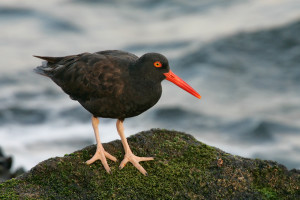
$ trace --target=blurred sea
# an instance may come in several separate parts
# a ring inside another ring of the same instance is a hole
[[[87,0],[53,0],[49,1],[27,0],[1,0],[0,6],[0,145],[6,153],[14,156],[14,167],[24,166],[29,169],[41,161],[50,157],[65,155],[95,142],[90,120],[90,114],[76,102],[71,100],[51,80],[33,73],[32,69],[41,63],[31,55],[60,56],[111,49],[117,49],[129,51],[139,56],[147,52],[159,52],[168,57],[172,70],[203,95],[200,101],[169,82],[163,82],[163,95],[158,104],[148,111],[136,117],[125,120],[126,136],[151,128],[161,128],[174,129],[191,133],[199,140],[222,149],[230,153],[248,157],[275,160],[291,168],[300,168],[300,5],[300,0],[200,0],[196,1],[164,0],[125,0],[121,1]],[[103,142],[119,139],[115,126],[115,120],[107,119],[100,119],[100,136]]]

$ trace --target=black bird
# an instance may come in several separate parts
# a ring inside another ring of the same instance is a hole
[[[105,158],[116,161],[116,158],[104,150],[100,140],[98,128],[99,121],[98,117],[109,118],[117,118],[116,126],[122,142],[125,152],[124,158],[120,165],[121,170],[130,161],[142,174],[147,175],[146,171],[138,162],[143,161],[153,160],[153,157],[138,157],[133,154],[127,142],[124,132],[123,123],[125,118],[137,116],[155,105],[161,97],[162,91],[161,82],[165,79],[169,80],[188,92],[200,99],[201,97],[197,92],[170,70],[167,58],[161,54],[155,53],[149,53],[145,54],[139,58],[135,55],[127,52],[116,50],[109,50],[92,53],[85,53],[61,57],[54,57],[34,56],[44,60],[43,64],[34,69],[36,73],[49,77],[67,93],[71,99],[78,101],[84,108],[92,114],[92,123],[97,143],[97,149],[95,155],[85,163],[90,164],[100,159],[107,172],[110,173],[110,169]]]

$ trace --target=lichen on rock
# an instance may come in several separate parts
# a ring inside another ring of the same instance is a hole
[[[129,164],[120,171],[118,167],[119,163],[123,158],[124,153],[120,139],[103,145],[107,151],[118,158],[118,163],[108,161],[113,174],[107,174],[99,160],[91,165],[86,165],[85,161],[93,155],[96,149],[95,145],[90,146],[63,157],[52,158],[42,162],[20,177],[10,180],[0,184],[0,199],[109,199],[300,199],[300,170],[287,170],[284,166],[272,161],[265,161],[257,159],[250,159],[232,155],[198,141],[190,135],[180,132],[156,129],[139,133],[128,138],[129,145],[137,156],[154,156],[155,160],[141,163],[150,176],[143,176],[136,168]]]

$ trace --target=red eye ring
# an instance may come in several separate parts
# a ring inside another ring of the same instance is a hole
[[[155,63],[154,61],[154,66],[158,68],[161,67],[162,67],[162,63],[160,61],[156,61]]]

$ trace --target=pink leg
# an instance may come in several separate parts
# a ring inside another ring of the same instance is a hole
[[[155,159],[152,157],[139,157],[134,155],[131,150],[129,146],[126,138],[124,132],[123,121],[118,119],[116,124],[118,133],[120,135],[124,150],[125,150],[125,155],[123,160],[120,165],[120,169],[121,169],[128,163],[126,162],[131,162],[142,174],[147,175],[148,175],[146,171],[139,163],[141,161],[147,161]]]
[[[92,117],[92,124],[94,131],[96,139],[97,144],[97,148],[96,152],[92,158],[90,160],[86,161],[86,164],[90,165],[91,164],[97,160],[101,160],[102,163],[107,172],[110,173],[111,171],[108,165],[106,158],[107,158],[115,162],[118,160],[113,156],[104,150],[103,146],[102,145],[100,140],[98,127],[99,121],[99,119],[94,117]]]

